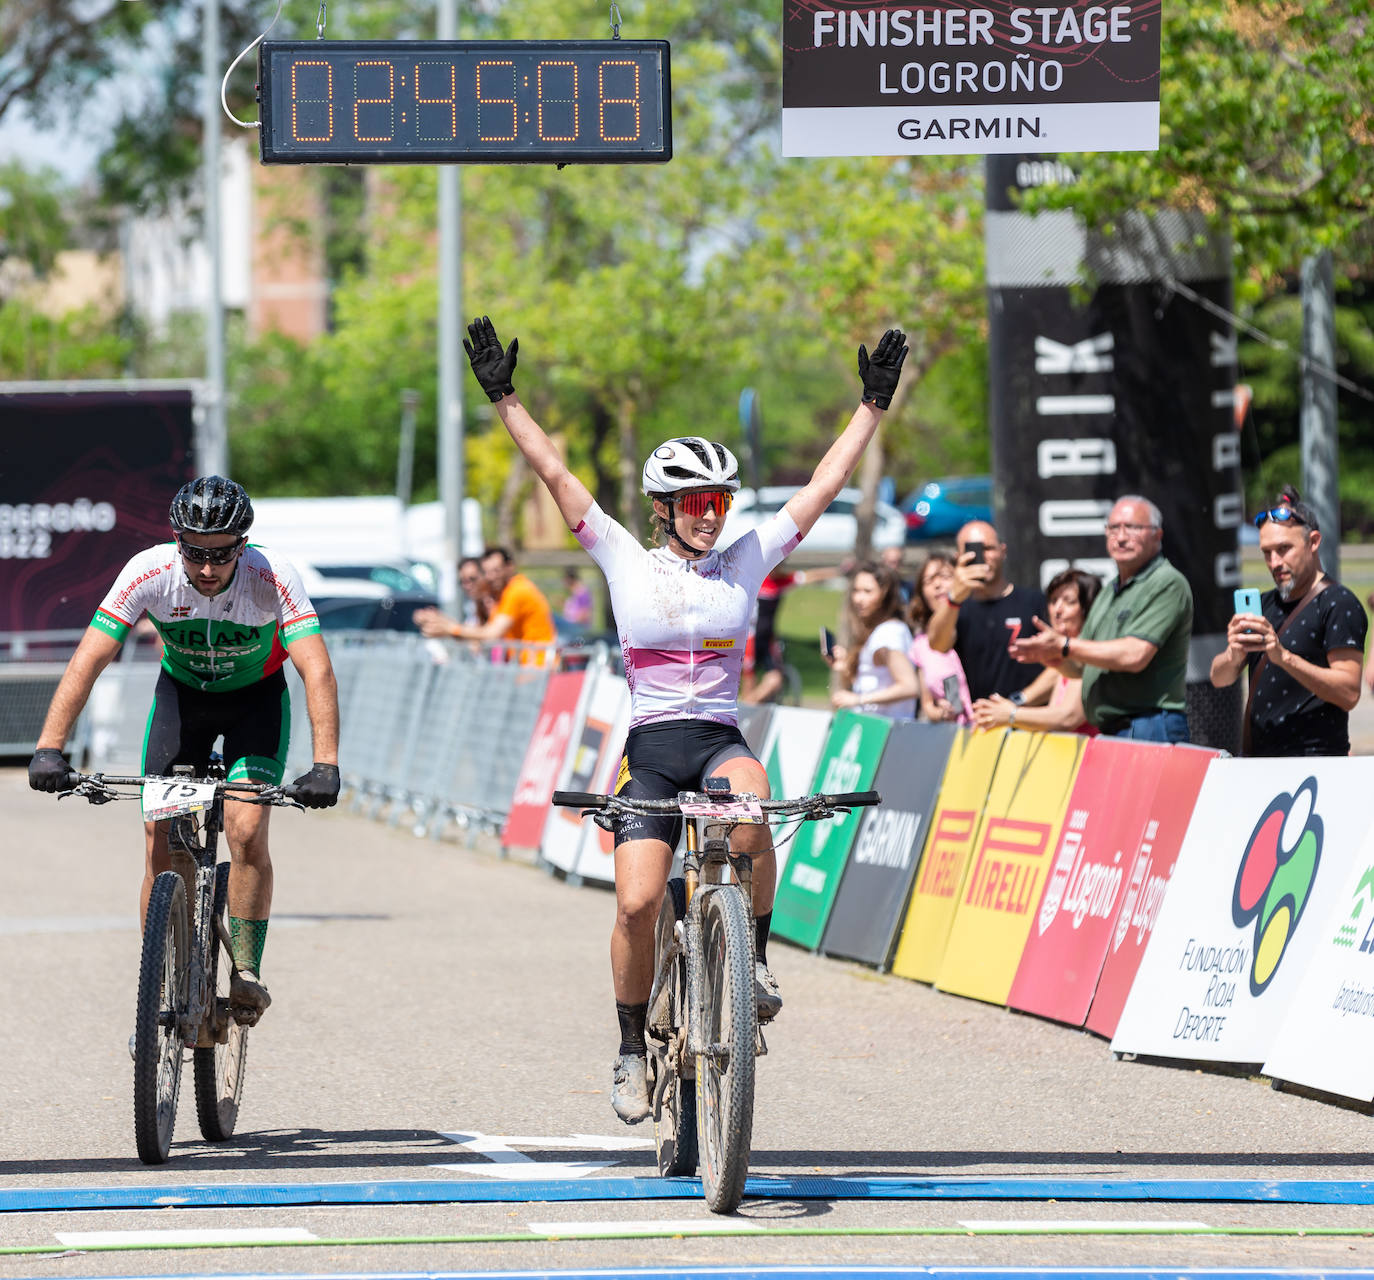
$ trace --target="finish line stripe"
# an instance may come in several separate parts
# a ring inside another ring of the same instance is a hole
[[[440,1181],[400,1180],[357,1182],[163,1185],[94,1188],[52,1187],[0,1190],[0,1213],[67,1210],[447,1203],[510,1203],[574,1201],[701,1199],[703,1194],[700,1179],[604,1177],[515,1183],[459,1180]],[[750,1198],[820,1200],[954,1200],[1142,1202],[1243,1202],[1374,1205],[1374,1182],[1342,1180],[1095,1179],[1091,1178],[750,1177],[743,1193]]]

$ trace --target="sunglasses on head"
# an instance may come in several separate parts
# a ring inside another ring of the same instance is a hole
[[[1308,528],[1308,522],[1291,507],[1287,505],[1282,505],[1273,508],[1262,510],[1253,517],[1253,524],[1257,529],[1270,520],[1279,523],[1295,523]]]
[[[210,564],[220,566],[230,563],[240,551],[245,542],[242,538],[226,547],[212,548],[190,544],[179,538],[178,543],[182,555],[190,562],[196,564]]]
[[[723,517],[730,509],[733,502],[733,494],[724,490],[696,490],[680,493],[675,500],[682,512],[691,517],[696,518],[703,516],[710,507],[714,507],[716,514]]]

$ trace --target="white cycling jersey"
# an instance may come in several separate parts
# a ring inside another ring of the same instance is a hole
[[[722,550],[714,550],[696,560],[684,559],[665,547],[648,550],[594,503],[573,533],[603,571],[609,585],[631,696],[631,727],[677,718],[703,719],[732,725],[738,722],[737,699],[750,616],[763,578],[801,541],[801,534],[785,509]]]
[[[189,581],[175,542],[143,550],[130,560],[95,613],[90,625],[121,641],[144,611],[163,639],[162,667],[178,681],[203,690],[230,691],[249,686],[282,667],[286,657],[285,643],[320,631],[318,619],[294,568],[280,556],[252,544],[243,549],[227,589],[212,597],[203,596]]]

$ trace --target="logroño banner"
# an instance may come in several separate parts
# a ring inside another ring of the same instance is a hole
[[[556,672],[549,679],[544,700],[519,773],[510,811],[502,831],[502,843],[504,848],[519,847],[537,849],[548,817],[551,797],[576,724],[579,703],[586,676],[585,671]]]

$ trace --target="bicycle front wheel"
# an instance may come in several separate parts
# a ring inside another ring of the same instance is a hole
[[[684,1077],[682,1069],[691,1059],[678,1059],[677,1047],[686,1028],[686,956],[680,953],[673,962],[668,990],[654,1011],[655,1023],[648,1032],[667,1041],[668,1049],[664,1057],[655,1059],[656,1068],[668,1074],[660,1106],[653,1117],[659,1171],[662,1176],[690,1176],[696,1172],[698,1160],[695,1080]],[[668,881],[655,933],[655,973],[661,969],[662,958],[672,942],[675,924],[686,915],[686,886],[681,876]]]
[[[145,1164],[160,1164],[167,1160],[175,1124],[183,1051],[181,1020],[187,1005],[189,958],[186,898],[182,876],[170,871],[159,874],[154,881],[145,918],[135,1030],[134,1075],[134,1117],[138,1155]]]
[[[222,921],[227,929],[228,861],[217,864],[207,959],[211,1002],[205,1029],[213,1043],[198,1045],[193,1056],[196,1107],[201,1134],[209,1142],[223,1142],[232,1137],[236,1126],[246,1064],[247,1028],[237,1022],[230,1011],[229,994],[232,964],[221,943],[217,923]]]
[[[701,1023],[702,1050],[697,1056],[697,1119],[703,1188],[709,1208],[716,1213],[734,1212],[742,1198],[751,1148],[754,1104],[757,1027],[751,921],[741,892],[733,885],[707,891],[701,906]]]

